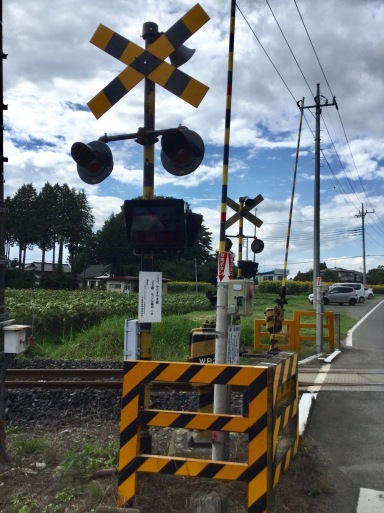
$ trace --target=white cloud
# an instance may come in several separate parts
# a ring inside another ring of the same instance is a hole
[[[336,225],[346,230],[357,222],[355,215],[361,207],[375,210],[366,226],[367,266],[382,265],[384,249],[381,243],[384,232],[382,198],[384,179],[384,119],[382,115],[382,99],[384,95],[384,70],[382,63],[384,4],[373,0],[301,0],[298,5],[317,54],[316,58],[294,2],[275,0],[271,6],[295,57],[291,53],[266,3],[259,0],[243,0],[236,11],[228,181],[228,195],[236,201],[242,195],[255,196],[261,192],[266,200],[258,206],[258,216],[265,222],[258,233],[266,238],[265,251],[259,255],[261,267],[281,267],[283,261],[300,112],[295,102],[305,97],[305,106],[313,105],[317,82],[321,85],[322,100],[336,98],[339,109],[323,107],[321,122],[321,214],[324,232],[320,259],[361,268],[361,240],[331,240]],[[131,141],[111,143],[115,164],[111,177],[98,186],[88,186],[80,180],[69,152],[74,141],[90,142],[105,134],[135,133],[143,124],[144,100],[143,81],[97,121],[85,105],[123,69],[125,65],[88,42],[100,22],[143,47],[142,31],[145,21],[157,22],[160,30],[166,30],[193,6],[193,2],[183,0],[177,3],[154,0],[132,5],[126,0],[67,2],[37,0],[33,2],[6,2],[3,11],[3,48],[8,57],[3,63],[4,73],[5,132],[4,155],[10,160],[5,166],[5,193],[12,196],[23,183],[32,182],[38,190],[48,181],[63,183],[86,191],[99,228],[112,212],[117,212],[124,200],[141,195],[143,159],[142,147]],[[207,145],[203,164],[191,175],[179,178],[164,172],[159,162],[160,144],[156,144],[155,193],[185,198],[195,210],[201,212],[217,244],[222,186],[227,84],[229,5],[218,5],[217,0],[206,0],[200,3],[212,19],[187,41],[186,45],[197,50],[191,60],[182,67],[184,72],[208,85],[210,89],[198,110],[156,85],[156,128],[170,128],[182,124],[200,133]],[[311,221],[313,214],[314,138],[315,133],[314,110],[305,109],[292,224],[292,240],[289,258],[291,271],[312,267]],[[301,240],[297,234],[309,234]]]

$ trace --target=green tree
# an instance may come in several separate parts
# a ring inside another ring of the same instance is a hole
[[[88,241],[93,238],[93,234],[92,230],[94,223],[94,217],[84,191],[78,191],[72,189],[72,203],[69,213],[69,222],[70,228],[67,233],[67,245],[69,253],[69,261],[71,265],[72,273],[73,278],[81,269],[81,264],[78,260],[84,244]]]
[[[313,269],[312,269],[307,272],[300,272],[300,270],[294,278],[294,281],[312,281],[313,279]]]
[[[23,271],[25,264],[26,249],[31,249],[38,239],[37,230],[37,194],[33,184],[23,184],[8,203],[9,210],[7,214],[7,227],[8,237],[16,243],[19,247],[19,266]]]
[[[37,198],[36,216],[38,220],[37,227],[37,237],[36,244],[42,252],[42,256],[41,260],[42,266],[42,274],[44,274],[45,258],[46,252],[52,250],[54,246],[55,238],[54,228],[55,212],[57,204],[57,197],[55,188],[51,184],[47,182],[42,189]]]
[[[112,274],[119,275],[123,274],[125,265],[131,263],[133,259],[132,250],[128,244],[125,223],[124,213],[122,211],[117,214],[111,214],[102,227],[96,234],[97,247],[96,252],[99,263],[112,264]],[[135,261],[140,261],[137,256]]]
[[[4,217],[4,234],[5,252],[5,256],[8,261],[10,257],[10,249],[16,242],[13,234],[12,225],[12,221],[13,219],[11,214],[12,206],[12,201],[11,197],[7,196],[4,201],[5,212],[8,213]]]
[[[384,267],[383,265],[379,265],[376,269],[372,269],[367,272],[367,281],[368,283],[373,285],[384,284]]]
[[[94,219],[91,212],[91,209],[86,198],[84,191],[77,191],[74,188],[70,189],[67,184],[62,185],[56,184],[54,188],[56,200],[56,207],[53,221],[54,225],[55,242],[59,245],[59,249],[57,263],[57,271],[62,272],[63,256],[63,252],[64,246],[67,246],[70,254],[70,259],[74,264],[74,272],[76,272],[76,265],[78,252],[81,245],[84,242],[91,236]]]

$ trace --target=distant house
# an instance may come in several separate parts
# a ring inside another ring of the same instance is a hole
[[[111,276],[111,265],[91,265],[82,273],[78,275],[79,288],[102,288],[106,290],[126,293],[135,292],[137,293],[139,289],[139,277],[131,276]],[[167,293],[167,285],[170,280],[163,277],[162,286],[163,293]]]
[[[28,272],[34,272],[36,279],[37,284],[42,276],[42,262],[32,262],[25,265],[24,270]],[[49,275],[53,273],[53,269],[56,273],[58,267],[56,263],[54,267],[52,263],[51,263],[44,262],[44,274]],[[62,264],[61,268],[63,273],[70,274],[71,272],[71,266],[68,264]]]
[[[327,270],[337,274],[338,276],[338,280],[341,284],[341,282],[346,283],[350,282],[363,283],[363,273],[358,271],[344,269],[342,268],[335,268],[331,269],[327,269],[323,271]],[[322,271],[319,272],[322,273]]]
[[[80,288],[90,288],[90,289],[103,287],[104,283],[103,278],[107,278],[110,276],[112,265],[98,264],[88,266],[83,272],[77,275],[78,282]]]
[[[133,292],[139,293],[139,277],[129,276],[114,276],[112,277],[100,277],[100,280],[105,283],[105,289],[111,291],[130,293]],[[162,278],[162,290],[163,294],[167,292],[167,286],[170,279]]]
[[[284,276],[284,270],[282,269],[274,269],[274,270],[266,272],[258,273],[257,275],[258,283],[260,283],[264,281],[282,281]],[[287,277],[289,274],[289,270],[287,270]]]

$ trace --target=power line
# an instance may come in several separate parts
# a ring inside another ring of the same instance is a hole
[[[306,83],[309,90],[312,96],[314,96],[314,95],[308,82],[296,58],[290,45],[289,44],[287,39],[279,23],[278,22],[276,17],[268,1],[269,0],[265,0],[279,29],[295,61],[301,73],[303,78]]]
[[[270,56],[253,29],[239,6],[236,4],[237,8],[257,41],[291,96],[297,105],[296,100],[290,88]],[[323,150],[321,150],[322,155],[335,182],[340,191],[346,205],[348,209],[350,205],[354,210],[357,205],[353,203],[350,197],[343,188],[325,155]],[[278,21],[276,16],[267,0],[265,0],[277,25],[307,86],[311,92],[310,86],[296,57]],[[296,8],[319,65],[332,96],[333,93],[309,33],[296,1],[294,0]],[[345,170],[345,169],[324,119],[323,120],[334,151],[351,189],[357,198],[357,193],[354,188]],[[354,163],[358,177],[364,193],[367,198],[363,183],[356,167],[343,122],[339,110],[338,110],[340,122],[343,129],[344,135]],[[315,136],[306,117],[304,116],[307,125],[313,136]],[[381,223],[379,216],[378,221]],[[370,201],[367,202],[371,205]],[[310,111],[313,116],[314,114]]]
[[[357,168],[355,160],[352,152],[347,134],[345,128],[341,115],[340,111],[341,110],[337,109],[340,122],[349,151],[360,184],[363,192],[367,200],[370,207],[374,210],[366,192],[363,182]],[[332,96],[334,97],[332,90],[324,70],[322,66],[314,45],[310,36],[302,15],[298,6],[296,0],[294,0],[295,5],[313,50],[319,65]],[[384,224],[376,213],[377,220],[384,226]],[[347,178],[353,190],[352,186],[350,182],[349,178]],[[336,148],[334,147],[335,151],[337,155]],[[268,1],[266,0],[266,1],[268,5]],[[333,144],[331,137],[330,138]],[[328,134],[330,136],[329,131]],[[340,164],[341,162],[339,158]]]
[[[286,82],[277,68],[273,62],[271,58],[259,39],[248,21],[238,5],[237,3],[236,6],[255,38],[258,42],[263,51],[284,84],[289,93],[295,102],[296,103],[297,101],[294,96],[292,92],[288,86]]]

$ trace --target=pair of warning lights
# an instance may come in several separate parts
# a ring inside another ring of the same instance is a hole
[[[161,160],[164,168],[170,173],[176,176],[185,176],[195,171],[202,161],[204,154],[204,143],[199,134],[184,127],[179,127],[162,131],[161,144],[162,148],[161,153]],[[86,144],[81,142],[77,142],[72,145],[71,152],[72,157],[77,165],[77,170],[80,177],[83,181],[89,184],[96,184],[100,183],[110,175],[113,169],[113,156],[110,147],[104,141],[98,140]]]

